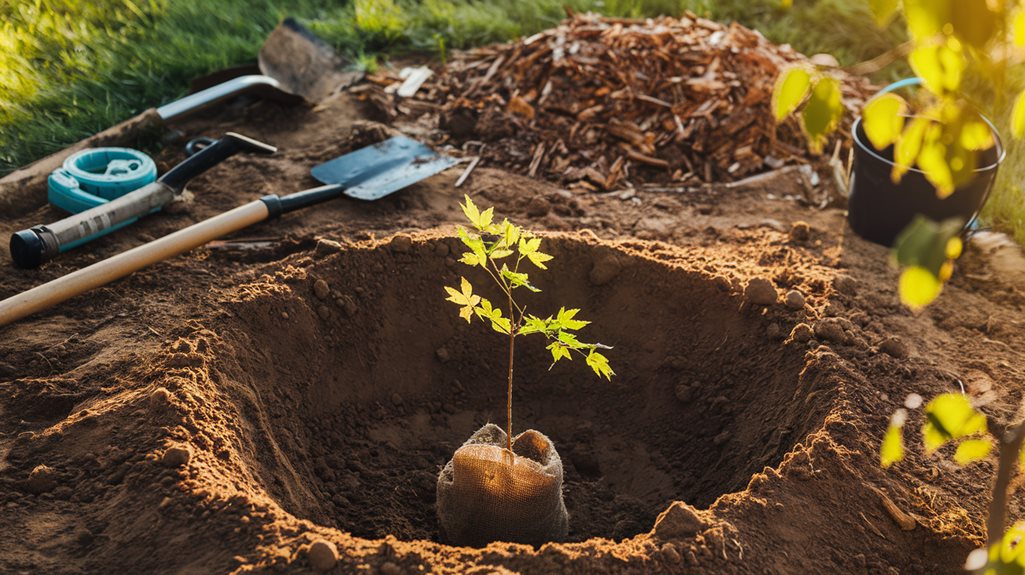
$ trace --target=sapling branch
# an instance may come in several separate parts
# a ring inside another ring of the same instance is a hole
[[[1012,426],[1006,426],[988,417],[990,431],[997,443],[998,449],[998,463],[997,474],[993,489],[993,495],[988,514],[987,523],[987,542],[989,546],[999,543],[1006,529],[1007,491],[1018,463],[1023,444],[1025,440],[1025,421]]]
[[[493,208],[480,211],[466,195],[461,208],[474,229],[468,230],[458,226],[458,237],[469,249],[458,261],[469,266],[483,268],[506,297],[509,316],[503,317],[501,307],[495,306],[487,299],[475,293],[473,287],[465,277],[461,278],[460,289],[444,287],[449,296],[447,300],[460,306],[459,315],[469,323],[474,316],[489,324],[494,331],[508,336],[509,352],[507,387],[507,449],[511,454],[513,388],[515,341],[518,336],[536,333],[543,334],[550,343],[547,348],[553,354],[552,366],[561,359],[572,359],[572,352],[579,354],[598,376],[609,379],[615,374],[605,356],[598,349],[612,349],[604,344],[581,342],[575,332],[591,323],[574,318],[579,310],[562,307],[556,315],[545,318],[526,313],[526,308],[516,301],[514,291],[520,287],[536,293],[542,291],[530,283],[528,274],[520,271],[520,264],[526,259],[543,271],[548,269],[545,264],[554,258],[540,250],[542,239],[504,219],[500,224],[494,222]],[[516,259],[511,270],[505,262],[500,267],[497,261],[515,255]]]

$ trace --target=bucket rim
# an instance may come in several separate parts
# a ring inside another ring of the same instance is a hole
[[[974,168],[973,173],[980,173],[993,171],[1001,165],[1006,157],[1006,150],[999,132],[990,120],[980,114],[980,118],[988,125],[993,135],[998,152],[996,160],[992,163],[986,166]],[[879,154],[871,144],[863,141],[859,136],[859,131],[858,129],[861,125],[863,117],[858,115],[851,127],[851,132],[852,138],[856,146],[876,159],[891,166],[896,165],[894,161],[888,159]],[[925,175],[925,171],[913,166],[907,171]],[[920,117],[905,113],[904,117],[909,118]]]

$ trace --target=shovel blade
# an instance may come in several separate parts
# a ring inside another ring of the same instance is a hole
[[[363,148],[317,166],[311,170],[312,176],[324,184],[340,184],[345,186],[345,195],[362,200],[373,201],[434,175],[456,164],[456,159],[436,153],[424,144],[403,136],[397,136],[368,147]]]
[[[266,39],[259,53],[258,64],[262,73],[277,80],[282,90],[291,94],[302,97],[307,102],[316,103],[361,79],[363,74],[352,69],[332,48],[293,18],[289,17],[283,20]]]

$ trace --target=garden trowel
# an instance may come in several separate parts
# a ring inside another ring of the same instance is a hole
[[[0,302],[0,327],[29,315],[56,305],[68,299],[126,276],[134,272],[260,222],[278,217],[286,213],[345,195],[367,201],[376,200],[440,172],[457,163],[455,159],[436,153],[425,145],[405,137],[398,136],[348,154],[315,167],[312,171],[313,176],[326,185],[282,196],[271,194],[238,207],[232,210],[96,263]]]

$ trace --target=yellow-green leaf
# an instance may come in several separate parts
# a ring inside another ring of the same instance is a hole
[[[880,460],[882,468],[887,468],[903,459],[904,455],[903,432],[903,420],[899,423],[892,420],[884,436],[880,451]]]
[[[978,434],[985,433],[987,428],[985,415],[974,409],[966,397],[957,393],[946,393],[937,396],[926,405],[925,412],[927,420],[923,428],[923,437],[927,453],[931,453],[940,447],[948,441]]]
[[[987,438],[983,439],[966,439],[959,444],[953,457],[954,461],[960,465],[964,465],[985,458],[990,452],[993,446],[992,441]]]
[[[570,360],[572,360],[572,357],[568,348],[559,342],[553,342],[546,347],[551,353],[553,357],[552,366],[558,361],[563,358]]]
[[[578,330],[588,325],[591,322],[573,319],[580,310],[578,309],[570,309],[560,308],[555,321],[561,329],[574,330]]]
[[[586,362],[599,377],[604,377],[608,380],[611,380],[611,376],[616,374],[615,373],[610,366],[607,358],[600,353],[592,349],[586,358]]]
[[[453,288],[445,286],[445,290],[450,294],[446,300],[461,306],[459,315],[469,323],[471,320],[474,309],[481,301],[480,296],[472,294],[472,286],[465,277],[461,277],[461,290],[457,290]]]
[[[894,165],[892,173],[893,182],[899,182],[903,176],[915,163],[922,146],[925,134],[931,124],[931,120],[921,116],[915,116],[895,143],[894,158]]]
[[[1012,113],[1011,126],[1012,135],[1016,138],[1020,138],[1025,136],[1025,91],[1018,95],[1014,104]]]
[[[495,260],[504,258],[509,256],[513,254],[513,251],[508,249],[501,248],[493,250],[490,255],[491,259]]]
[[[921,40],[940,34],[945,26],[950,22],[953,2],[962,0],[904,0],[903,7],[908,29],[914,39]]]
[[[898,0],[869,0],[870,7],[877,25],[881,28],[886,27],[894,17],[898,7]]]
[[[959,136],[962,147],[967,150],[979,151],[988,149],[994,145],[993,133],[988,124],[979,118],[966,120],[961,126]]]
[[[942,282],[928,270],[919,266],[914,266],[904,269],[899,280],[899,293],[902,303],[916,311],[928,305],[938,297],[942,289]]]
[[[812,90],[811,95],[802,113],[803,125],[804,130],[809,140],[809,148],[815,154],[821,153],[829,136],[838,126],[843,114],[842,94],[839,81],[830,77],[822,77],[815,84]]]
[[[960,237],[952,237],[947,242],[945,246],[945,255],[948,260],[955,260],[959,258],[963,250],[963,242]]]
[[[905,118],[908,107],[905,100],[895,94],[889,93],[875,98],[868,102],[863,111],[863,123],[866,134],[872,145],[878,150],[884,150],[890,145],[897,141],[903,131]]]
[[[464,203],[460,205],[464,214],[470,222],[472,224],[477,227],[477,225],[480,220],[481,215],[479,210],[468,195],[464,195]]]
[[[792,67],[783,71],[777,79],[773,92],[772,105],[775,117],[777,122],[781,121],[794,112],[807,95],[811,84],[811,76],[808,71],[800,67]]]
[[[917,164],[929,181],[936,188],[938,197],[942,199],[947,197],[953,193],[955,189],[954,178],[950,164],[948,160],[946,147],[938,139],[931,139],[927,137],[922,146],[917,159]]]

